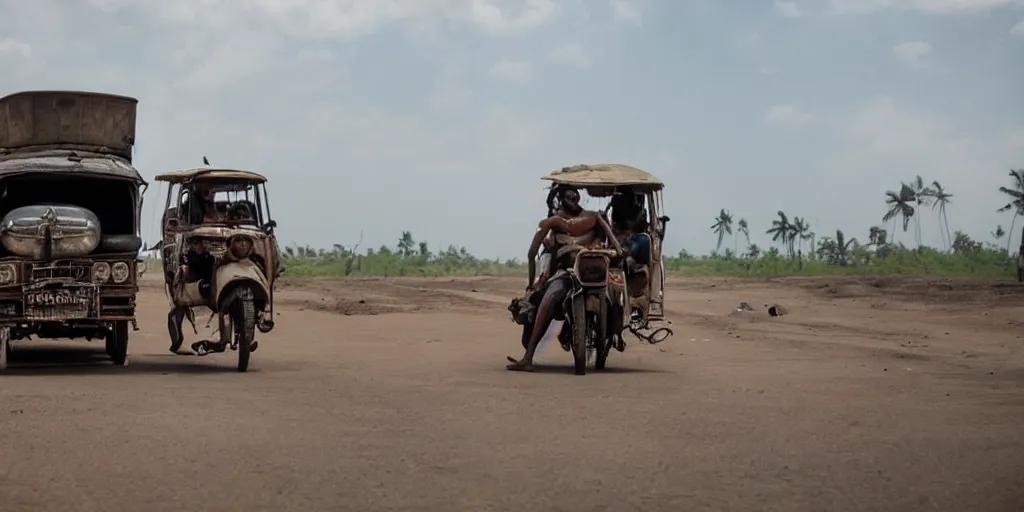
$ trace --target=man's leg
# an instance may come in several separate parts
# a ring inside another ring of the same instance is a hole
[[[564,277],[549,282],[543,298],[536,314],[529,343],[522,359],[518,360],[508,357],[511,364],[507,365],[507,370],[524,371],[532,371],[532,362],[538,345],[546,331],[558,308],[560,308],[568,292],[569,282]]]
[[[171,341],[170,352],[177,354],[184,340],[182,328],[183,321],[186,315],[186,308],[176,308],[171,309],[168,315],[168,330]]]

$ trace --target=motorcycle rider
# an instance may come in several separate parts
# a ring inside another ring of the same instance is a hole
[[[552,266],[557,269],[564,269],[572,266],[576,252],[580,249],[596,246],[606,241],[621,253],[622,248],[616,239],[608,223],[597,212],[585,211],[579,203],[580,195],[576,188],[559,186],[556,192],[560,206],[557,211],[539,223],[527,255],[529,272],[527,290],[528,295],[534,291],[536,270],[536,256],[544,240],[551,234],[552,244],[551,253],[554,260]],[[533,371],[533,359],[538,345],[553,318],[560,309],[572,285],[567,278],[556,274],[543,282],[544,292],[533,323],[533,330],[523,358],[518,360],[512,357],[506,358],[511,362],[505,367],[512,371]]]
[[[197,282],[200,295],[208,301],[210,300],[212,275],[215,262],[213,255],[206,251],[202,241],[196,237],[188,240],[188,249],[182,256],[179,264],[183,283]],[[171,338],[171,345],[169,349],[172,353],[177,353],[184,340],[182,328],[183,320],[189,312],[187,308],[175,308],[168,314],[168,322]]]

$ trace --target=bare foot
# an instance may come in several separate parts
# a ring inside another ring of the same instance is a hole
[[[517,360],[511,357],[507,357],[511,364],[506,365],[506,369],[510,371],[516,371],[533,372],[534,370],[532,363],[528,362],[522,361]]]

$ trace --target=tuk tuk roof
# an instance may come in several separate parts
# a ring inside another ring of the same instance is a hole
[[[591,189],[624,186],[647,189],[660,190],[665,186],[660,180],[651,174],[634,167],[622,164],[583,164],[566,167],[553,171],[542,179],[560,184]]]
[[[260,174],[250,171],[221,168],[203,167],[198,168],[174,171],[158,175],[154,178],[158,181],[163,181],[171,183],[182,183],[198,179],[232,179],[247,180],[262,183],[266,182],[267,178]]]
[[[0,152],[0,179],[25,174],[42,174],[74,176],[84,176],[130,180],[140,184],[146,184],[145,180],[133,165],[124,159],[113,155],[92,153],[83,151],[57,150],[29,152],[4,155]]]

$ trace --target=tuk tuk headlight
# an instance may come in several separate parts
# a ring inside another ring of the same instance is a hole
[[[17,275],[14,265],[7,263],[3,264],[0,264],[0,286],[5,286],[15,284]]]
[[[253,251],[253,243],[250,238],[243,236],[235,236],[230,239],[229,244],[229,250],[232,256],[237,259],[243,259],[248,257]]]
[[[114,283],[118,284],[122,284],[128,279],[129,275],[129,267],[127,263],[123,262],[117,262],[112,265],[111,270],[111,275]]]
[[[92,268],[92,282],[99,284],[104,283],[108,281],[111,275],[111,266],[105,262],[96,262]]]

